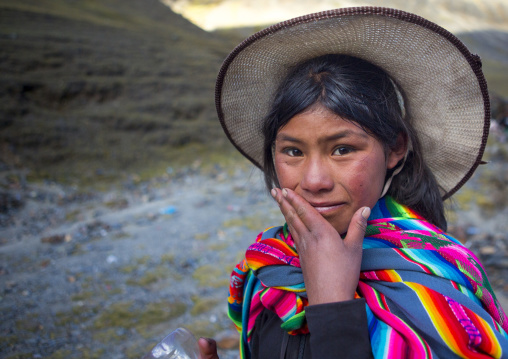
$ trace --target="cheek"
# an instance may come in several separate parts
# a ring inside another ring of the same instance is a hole
[[[361,193],[360,191],[370,187],[369,184],[371,175],[370,172],[370,168],[366,162],[362,161],[363,162],[358,162],[351,168],[349,168],[347,179],[348,184],[347,184],[351,191],[357,193]]]
[[[293,189],[296,185],[297,179],[297,175],[295,172],[295,170],[288,166],[285,162],[275,159],[274,163],[276,174],[280,187],[281,188],[288,188]]]
[[[386,171],[384,164],[384,158],[368,157],[363,160],[356,162],[354,167],[350,169],[348,179],[348,186],[351,194],[362,201],[366,205],[372,202],[376,202],[383,188]]]

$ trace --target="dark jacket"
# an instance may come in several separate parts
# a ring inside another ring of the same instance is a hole
[[[361,359],[366,358],[373,358],[371,350],[366,312],[364,299],[356,299],[350,301],[309,306],[305,308],[307,322],[310,334],[304,335],[290,335],[281,329],[282,320],[273,312],[266,309],[257,317],[254,332],[250,343],[252,359],[298,359],[349,358]]]

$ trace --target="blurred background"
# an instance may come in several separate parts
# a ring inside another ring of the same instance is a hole
[[[416,13],[451,31],[482,59],[492,104],[491,133],[484,160],[488,161],[447,205],[451,232],[480,256],[501,299],[508,293],[508,209],[508,0],[449,0],[309,1],[265,0],[0,0],[0,358],[138,358],[174,328],[184,325],[198,335],[218,336],[222,358],[236,357],[237,338],[225,313],[225,298],[229,272],[246,247],[262,228],[280,223],[280,217],[265,194],[259,173],[237,154],[223,134],[216,117],[214,101],[214,81],[220,65],[229,52],[248,35],[278,21],[312,12],[341,7],[368,5],[392,7]]]

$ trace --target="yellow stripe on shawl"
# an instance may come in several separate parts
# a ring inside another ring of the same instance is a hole
[[[464,357],[464,355],[460,349],[457,340],[453,336],[453,335],[450,331],[449,326],[445,318],[441,315],[440,310],[436,306],[430,292],[424,286],[417,283],[409,282],[404,282],[407,286],[414,290],[420,300],[422,304],[425,308],[436,330],[444,341],[452,351],[461,356]]]

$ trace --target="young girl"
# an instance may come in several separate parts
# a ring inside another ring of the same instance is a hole
[[[489,126],[488,94],[479,59],[449,32],[415,15],[392,9],[366,7],[334,10],[293,19],[261,31],[240,44],[224,62],[217,81],[217,110],[226,134],[241,153],[264,171],[267,185],[286,220],[286,225],[265,229],[252,244],[230,278],[229,314],[241,334],[241,358],[465,358],[508,357],[508,320],[495,297],[484,270],[475,256],[447,233],[443,202],[467,181],[481,161]],[[200,339],[201,358],[217,358],[213,340]]]

